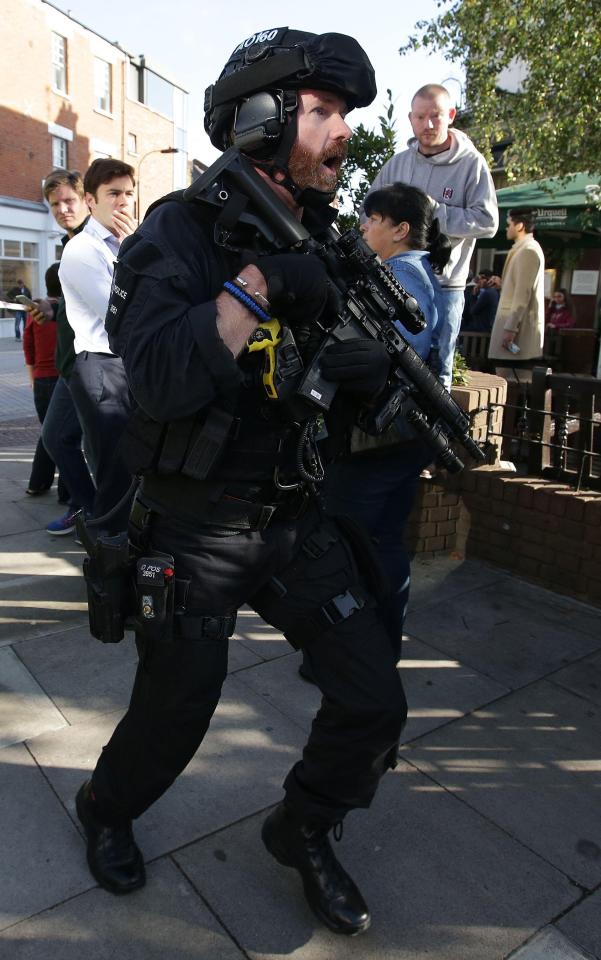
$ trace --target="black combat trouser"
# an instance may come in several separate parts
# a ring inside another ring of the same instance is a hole
[[[246,602],[270,624],[281,630],[295,647],[302,647],[323,698],[301,760],[294,765],[283,783],[287,801],[299,815],[334,823],[355,807],[369,807],[382,774],[395,763],[399,737],[406,719],[407,705],[396,667],[394,649],[364,575],[357,569],[356,554],[335,520],[325,520],[314,506],[299,521],[274,521],[261,532],[191,529],[189,524],[153,513],[149,536],[153,548],[174,555],[176,577],[190,580],[187,607],[189,617],[231,615]],[[202,741],[218,702],[227,670],[227,641],[177,635],[170,643],[150,643],[138,638],[139,664],[129,708],[102,752],[91,782],[102,819],[110,823],[139,816],[162,795],[190,761]],[[351,607],[361,607],[345,617]]]

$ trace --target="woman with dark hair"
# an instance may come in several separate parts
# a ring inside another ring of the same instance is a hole
[[[377,553],[389,583],[390,593],[386,612],[389,630],[396,654],[400,657],[403,621],[409,592],[410,576],[409,556],[403,541],[405,527],[417,490],[420,473],[434,459],[431,447],[417,436],[401,414],[382,437],[371,437],[355,426],[350,434],[345,457],[332,464],[327,473],[324,492],[326,512],[348,516],[362,524],[377,545]],[[441,272],[449,258],[451,247],[449,239],[440,232],[430,199],[418,188],[402,183],[396,183],[369,194],[365,203],[366,220],[361,229],[366,242],[385,262],[406,290],[417,300],[426,320],[426,329],[417,335],[411,334],[397,321],[398,329],[425,361],[429,356],[433,332],[439,319],[442,297],[436,274]]]
[[[364,209],[367,218],[361,228],[365,240],[387,265],[401,283],[417,300],[425,316],[428,327],[417,336],[409,334],[402,326],[398,327],[423,359],[427,359],[432,339],[432,333],[444,311],[441,289],[435,274],[441,274],[450,256],[451,242],[440,230],[430,199],[423,191],[407,184],[398,182],[371,193],[366,199]]]
[[[558,288],[553,294],[545,315],[545,324],[547,329],[563,329],[575,326],[576,320],[570,298],[568,292],[565,288]]]

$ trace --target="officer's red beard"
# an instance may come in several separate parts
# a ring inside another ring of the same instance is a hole
[[[302,189],[310,188],[325,192],[334,192],[337,186],[339,169],[347,155],[347,142],[335,143],[317,155],[316,155],[307,148],[302,146],[296,141],[292,149],[288,163],[288,171],[295,184]]]

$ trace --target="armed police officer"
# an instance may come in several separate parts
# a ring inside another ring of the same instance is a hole
[[[228,641],[239,605],[246,602],[304,652],[324,697],[302,756],[285,778],[283,802],[265,819],[262,835],[266,848],[280,863],[299,870],[307,900],[319,919],[335,932],[353,935],[368,928],[371,916],[361,894],[333,854],[327,834],[351,809],[369,806],[382,775],[394,764],[407,707],[392,648],[371,585],[376,582],[359,532],[321,515],[314,493],[321,474],[315,443],[315,408],[274,396],[265,384],[262,341],[275,339],[273,317],[281,323],[283,370],[303,364],[322,342],[318,318],[329,308],[326,268],[315,255],[281,250],[269,230],[270,215],[217,162],[202,179],[211,189],[191,188],[160,201],[120,251],[106,323],[111,347],[123,360],[138,409],[130,425],[127,445],[132,472],[144,477],[132,511],[130,537],[141,552],[162,559],[165,575],[173,576],[171,611],[158,637],[140,628],[136,637],[140,660],[130,705],[77,798],[77,812],[87,834],[89,866],[98,883],[114,893],[127,893],[145,884],[144,863],[130,824],[158,799],[190,761],[206,733],[226,675]],[[330,205],[351,131],[344,116],[355,107],[370,104],[376,93],[372,64],[356,40],[341,34],[317,35],[281,27],[255,35],[237,46],[216,84],[207,91],[205,125],[214,145],[248,166],[272,206],[318,235],[336,216]],[[389,374],[388,354],[378,341],[361,340],[328,347],[322,360],[322,375],[340,386],[327,423],[333,437],[337,423],[380,392]]]

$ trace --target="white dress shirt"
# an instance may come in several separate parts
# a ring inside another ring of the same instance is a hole
[[[75,333],[74,346],[76,355],[85,351],[105,353],[111,353],[104,324],[111,288],[114,264],[120,245],[118,239],[92,216],[83,230],[72,238],[65,247],[59,269],[59,276],[65,301],[67,319]]]

